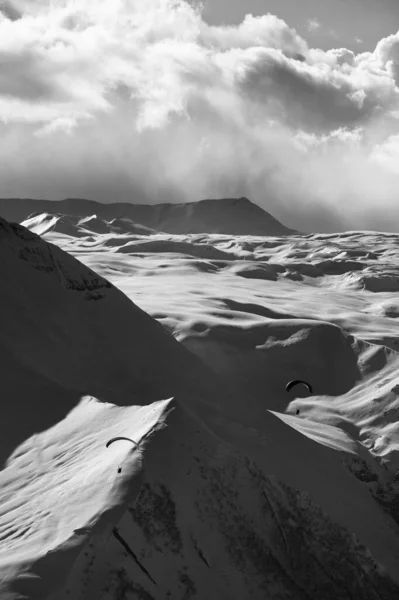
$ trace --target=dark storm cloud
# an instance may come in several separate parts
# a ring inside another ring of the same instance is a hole
[[[22,13],[10,2],[5,0],[0,1],[0,11],[4,16],[12,21],[16,21],[22,17]]]
[[[239,81],[239,88],[241,92],[260,105],[265,107],[266,112],[291,127],[304,129],[310,132],[319,132],[328,131],[342,127],[357,127],[376,115],[380,109],[380,99],[373,89],[364,91],[359,96],[359,89],[351,78],[336,70],[322,71],[293,59],[288,59],[278,52],[265,49],[257,52],[256,60],[247,62],[244,74]],[[398,99],[393,90],[391,98],[385,98],[385,111],[396,104]]]
[[[57,87],[51,79],[50,73],[45,72],[46,65],[37,57],[26,51],[17,54],[9,52],[0,52],[0,95],[14,97],[24,101],[30,101],[35,102],[47,100],[57,101],[62,97]]]

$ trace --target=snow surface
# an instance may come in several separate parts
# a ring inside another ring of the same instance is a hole
[[[81,217],[44,213],[31,216],[22,227],[0,220],[1,327],[2,429],[0,443],[0,599],[24,598],[57,600],[172,599],[393,599],[399,597],[399,354],[399,270],[399,235],[369,232],[275,237],[158,233],[128,219],[107,221],[92,214]],[[299,385],[286,393],[286,382],[299,378],[312,384],[312,396]],[[135,442],[119,441],[106,448],[107,440],[123,435]]]

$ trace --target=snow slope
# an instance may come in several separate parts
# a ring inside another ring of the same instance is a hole
[[[361,277],[387,277],[384,255],[394,256],[396,239],[358,232],[334,241],[334,251],[324,237],[266,238],[196,235],[140,234],[112,231],[82,234],[81,224],[68,232],[49,226],[51,215],[25,223],[33,229],[46,224],[42,232],[48,243],[25,228],[0,220],[0,272],[2,281],[0,343],[2,394],[0,497],[0,598],[115,600],[121,598],[187,599],[191,598],[392,599],[399,595],[399,520],[395,474],[398,467],[397,397],[399,393],[399,365],[395,345],[394,294],[367,290]],[[315,394],[308,398],[297,388],[286,394],[285,382],[296,377],[311,381]],[[135,442],[119,441],[106,448],[106,442],[115,436],[126,436]]]

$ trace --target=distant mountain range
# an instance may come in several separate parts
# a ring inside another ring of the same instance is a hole
[[[53,213],[83,217],[95,216],[108,220],[122,217],[130,219],[136,223],[148,228],[172,234],[205,233],[232,234],[230,235],[285,236],[298,232],[288,228],[263,209],[246,198],[207,199],[190,203],[176,204],[166,203],[162,204],[146,205],[126,203],[112,203],[106,204],[91,200],[74,198],[70,198],[59,201],[15,198],[0,198],[0,215],[9,221],[22,222],[34,213]]]

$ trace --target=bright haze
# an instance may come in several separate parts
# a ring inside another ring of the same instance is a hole
[[[247,196],[289,227],[303,231],[374,230],[397,231],[399,175],[399,36],[395,29],[399,8],[394,0],[333,2],[239,1],[216,0],[201,4],[176,0],[42,0],[0,1],[0,172],[2,197],[33,197],[42,198],[85,197],[105,202],[124,201],[146,203],[195,201],[204,198]]]

